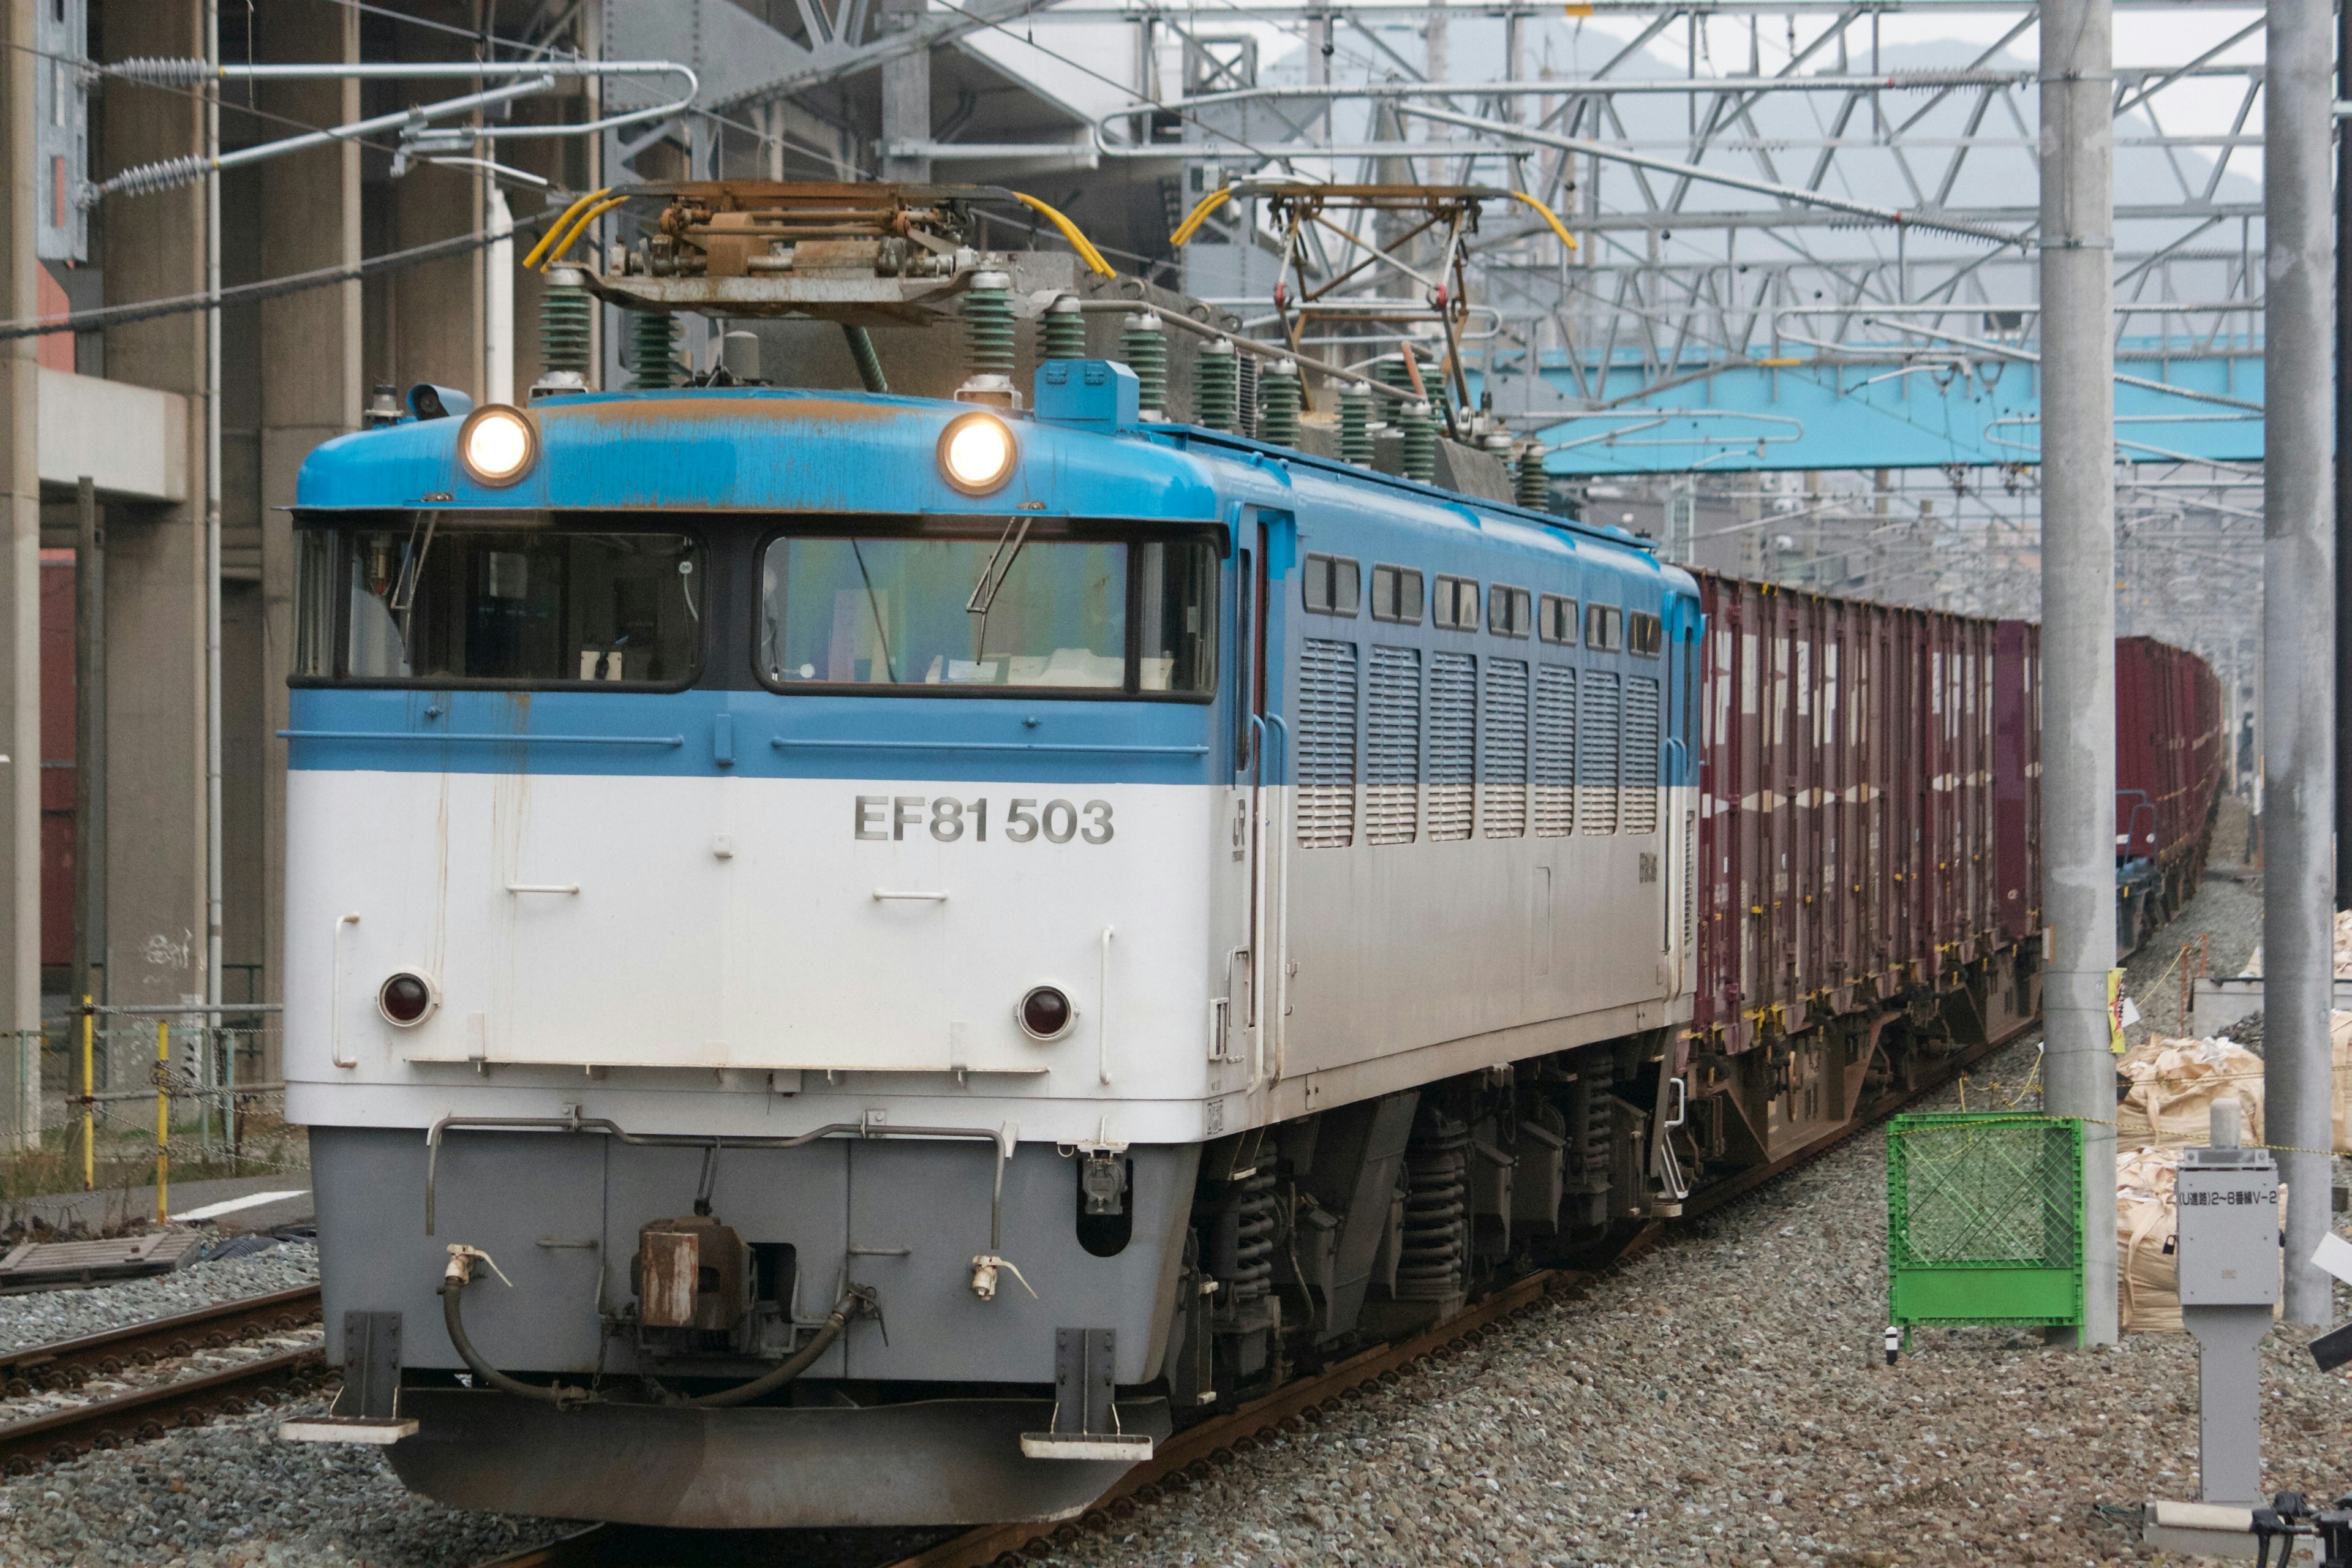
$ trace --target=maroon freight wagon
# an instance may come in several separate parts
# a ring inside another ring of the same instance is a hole
[[[2041,935],[2039,635],[2036,626],[1848,601],[1702,574],[1706,628],[1699,764],[1699,910],[1693,1020],[1684,1052],[1692,1099],[1691,1153],[1703,1162],[1768,1162],[1849,1123],[1869,1090],[2015,1033],[2039,1013]],[[2123,950],[2175,910],[2196,887],[2221,772],[2220,688],[2197,656],[2139,637],[2118,645],[2118,855],[2124,857]]]
[[[1707,688],[1699,772],[1703,899],[1694,1028],[1735,1055],[1766,1036],[1795,1036],[1818,1019],[1866,1011],[2023,937],[2038,927],[2038,869],[2031,830],[2038,786],[2038,716],[2034,710],[2035,627],[1789,592],[1767,584],[1708,576],[1700,579],[1707,627]]]
[[[2221,689],[2217,677],[2201,658],[2142,636],[2116,642],[2116,837],[2119,945],[2134,950],[2193,895],[2203,867],[2225,763]]]

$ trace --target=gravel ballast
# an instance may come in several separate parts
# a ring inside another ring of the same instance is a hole
[[[197,1310],[224,1301],[315,1285],[319,1279],[318,1248],[310,1242],[290,1242],[248,1257],[191,1264],[172,1273],[81,1289],[0,1297],[0,1350],[10,1351],[95,1333]]]
[[[1688,1227],[1663,1249],[1364,1395],[1306,1429],[1275,1437],[1085,1533],[1054,1560],[1095,1568],[1306,1568],[1309,1564],[1811,1565],[1815,1568],[2148,1562],[2135,1535],[2095,1509],[2195,1493],[2195,1352],[2187,1337],[2143,1335],[2095,1353],[2052,1351],[2036,1335],[1990,1330],[1921,1334],[1896,1368],[1885,1367],[1885,1137],[1874,1131]],[[244,1568],[256,1564],[467,1565],[562,1531],[554,1522],[460,1513],[408,1495],[374,1450],[278,1444],[273,1410],[0,1483],[0,1563]],[[2352,1385],[2312,1369],[2303,1331],[2280,1330],[2265,1345],[2265,1486],[2331,1496],[2352,1481]],[[2210,931],[2217,973],[2252,950],[2260,922],[2259,886],[2217,879],[2128,969],[2148,1027],[2177,1033],[2168,966],[2183,940]],[[278,1288],[257,1270],[310,1266],[291,1247],[283,1256],[201,1267],[171,1279],[78,1293],[56,1310],[99,1313],[91,1300],[134,1289],[206,1289],[204,1269],[247,1271],[233,1295]],[[2037,1041],[2030,1038],[1969,1076],[1971,1108],[2030,1084]],[[19,1335],[20,1298],[0,1300],[0,1339],[56,1338],[59,1329]]]

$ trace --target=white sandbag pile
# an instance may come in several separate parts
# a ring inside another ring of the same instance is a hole
[[[2232,1095],[2241,1102],[2242,1136],[2249,1144],[2263,1142],[2263,1061],[2244,1047],[2219,1037],[2201,1040],[2152,1037],[2117,1061],[2117,1071],[2130,1085],[2117,1110],[2117,1147],[2169,1150],[2207,1143],[2212,1102]],[[2336,1079],[2340,1106],[2347,1076],[2340,1047]],[[2337,1142],[2343,1146],[2345,1123],[2339,1108]]]

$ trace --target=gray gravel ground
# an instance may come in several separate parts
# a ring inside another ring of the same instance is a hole
[[[221,1301],[279,1291],[316,1283],[320,1275],[316,1245],[297,1241],[245,1258],[194,1264],[170,1274],[92,1288],[0,1297],[0,1350],[11,1351],[190,1311]]]
[[[1893,1564],[2111,1563],[2150,1560],[2094,1506],[2190,1494],[2195,1483],[2194,1347],[2182,1336],[2140,1336],[2089,1355],[2048,1350],[2032,1335],[1975,1330],[1922,1337],[1895,1370],[1878,1353],[1885,1310],[1884,1136],[1872,1133],[1695,1225],[1675,1244],[1609,1277],[1579,1301],[1554,1303],[1311,1426],[1185,1481],[1072,1546],[1058,1561],[1103,1568],[1304,1568],[1307,1564],[1717,1564],[1874,1568]],[[269,1411],[0,1484],[0,1563],[215,1568],[330,1563],[391,1568],[476,1563],[556,1532],[551,1522],[461,1513],[408,1496],[373,1450],[280,1446]],[[2352,1480],[2352,1384],[2312,1371],[2300,1331],[2281,1330],[2265,1347],[2267,1486],[2332,1494]],[[2165,967],[2189,935],[2210,931],[2217,973],[2252,950],[2259,924],[2259,886],[2216,880],[2128,972],[2150,1028],[2175,1029]],[[1971,1077],[1971,1107],[2029,1085],[2037,1042],[2028,1039]],[[233,1293],[267,1289],[258,1270],[296,1262],[289,1257],[208,1267],[247,1271]],[[24,1298],[0,1301],[0,1342],[57,1337],[16,1329]]]

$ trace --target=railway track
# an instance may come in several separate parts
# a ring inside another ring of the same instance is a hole
[[[861,1559],[841,1551],[843,1535],[906,1536],[909,1531],[726,1531],[727,1542],[699,1540],[700,1532],[603,1524],[483,1564],[478,1568],[705,1568],[709,1565],[804,1560],[782,1547],[772,1555],[745,1537],[778,1542],[819,1532],[835,1538],[821,1555],[847,1568],[1008,1568],[1111,1528],[1206,1466],[1222,1466],[1280,1433],[1301,1433],[1377,1384],[1394,1384],[1417,1363],[1451,1358],[1484,1340],[1493,1329],[1556,1300],[1574,1300],[1611,1271],[1672,1242],[1674,1231],[1654,1222],[1622,1238],[1604,1254],[1577,1267],[1540,1270],[1497,1289],[1436,1327],[1407,1341],[1371,1348],[1230,1412],[1177,1432],[1079,1518],[1054,1524],[1029,1522],[978,1527],[906,1555],[893,1550]],[[1757,1166],[1693,1194],[1684,1217],[1702,1215],[1824,1155],[1911,1105],[1951,1085],[1963,1071],[2039,1027],[2037,1019],[1997,1040],[1951,1058],[1942,1073],[1911,1089],[1885,1095],[1864,1109],[1851,1125],[1766,1165]]]
[[[89,1452],[161,1437],[173,1428],[201,1426],[216,1415],[235,1415],[311,1387],[331,1375],[320,1347],[314,1345],[273,1352],[242,1363],[137,1388],[0,1426],[0,1473],[26,1475],[41,1464],[66,1462]],[[0,1377],[9,1396],[22,1397],[41,1391],[79,1389],[96,1379],[295,1331],[319,1320],[320,1288],[311,1286],[231,1301],[75,1339],[0,1353]]]

